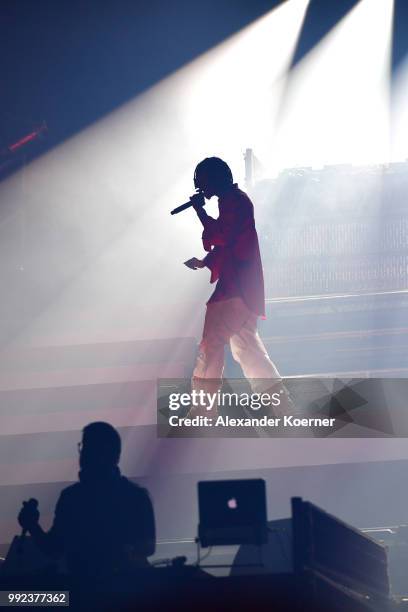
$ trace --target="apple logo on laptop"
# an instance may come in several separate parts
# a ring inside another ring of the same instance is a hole
[[[232,498],[228,500],[227,504],[229,509],[233,509],[231,510],[237,509],[238,506],[237,501],[235,498]]]

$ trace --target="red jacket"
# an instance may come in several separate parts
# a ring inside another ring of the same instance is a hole
[[[240,295],[251,311],[261,316],[265,317],[265,305],[263,273],[258,240],[254,217],[254,207],[249,197],[234,184],[232,188],[226,194],[219,198],[219,218],[215,219],[209,216],[203,208],[198,212],[204,227],[202,238],[204,248],[208,253],[204,260],[205,265],[211,270],[211,283],[218,281],[216,288],[208,303]]]

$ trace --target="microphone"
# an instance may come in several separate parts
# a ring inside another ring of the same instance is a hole
[[[193,201],[190,199],[189,201],[179,206],[172,210],[170,214],[173,215],[177,214],[187,209],[193,205]]]
[[[24,551],[24,545],[28,531],[28,528],[22,528],[21,534],[18,541],[16,550],[19,556],[23,555]],[[32,497],[28,502],[23,502],[23,508],[22,513],[28,507],[32,510],[38,510],[38,501]]]
[[[204,196],[202,192],[200,191],[191,196],[189,201],[179,206],[172,210],[170,214],[172,215],[177,214],[191,207],[195,204],[200,204],[198,205],[204,206],[205,202]]]

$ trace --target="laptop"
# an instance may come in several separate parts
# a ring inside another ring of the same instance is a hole
[[[231,545],[246,544],[263,545],[267,540],[266,488],[264,479],[250,479],[240,480],[231,480],[203,481],[198,483],[199,523],[198,536],[202,547],[221,545]]]

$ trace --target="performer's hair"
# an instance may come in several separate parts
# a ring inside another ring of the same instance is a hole
[[[233,178],[231,170],[227,163],[218,157],[209,157],[201,161],[196,167],[194,175],[194,183],[196,188],[200,188],[199,174],[205,174],[210,177],[213,183],[218,187],[225,188],[233,183]]]

